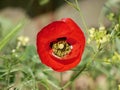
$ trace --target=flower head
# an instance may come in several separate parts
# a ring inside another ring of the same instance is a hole
[[[17,47],[15,48],[19,49],[21,45],[22,46],[26,46],[28,44],[29,40],[29,38],[25,36],[20,36],[16,39],[18,40],[17,45]]]
[[[26,46],[28,44],[29,40],[29,38],[24,36],[20,36],[19,35],[18,40],[21,44],[21,45]]]
[[[62,72],[70,69],[76,66],[81,60],[82,55],[84,50],[85,44],[85,38],[84,34],[80,28],[77,25],[74,21],[69,18],[68,18],[61,19],[63,20],[53,22],[43,28],[37,35],[37,51],[40,58],[42,62],[43,63],[48,66],[55,70],[55,71]]]
[[[101,47],[102,43],[103,45],[108,42],[109,42],[111,38],[111,34],[107,33],[107,31],[105,27],[103,26],[98,27],[100,28],[93,28],[89,29],[89,37],[87,41],[88,44],[92,43],[90,42],[95,42],[95,43],[97,47],[98,49],[100,45]]]

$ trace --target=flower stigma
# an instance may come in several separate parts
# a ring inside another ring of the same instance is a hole
[[[66,55],[67,55],[71,52],[72,46],[65,40],[61,39],[61,40],[56,41],[58,42],[53,42],[51,46],[52,46],[53,55],[54,55],[61,58],[65,56]]]
[[[63,49],[64,48],[64,44],[59,44],[58,47],[59,49]]]

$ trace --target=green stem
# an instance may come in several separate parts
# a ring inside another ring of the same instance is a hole
[[[51,81],[49,80],[47,80],[48,83],[54,87],[59,90],[63,90],[63,89]]]
[[[79,14],[83,23],[84,27],[86,31],[85,30],[86,35],[89,35],[88,28],[86,23],[84,17],[80,11],[79,9]]]
[[[84,28],[85,28],[85,32],[87,36],[89,35],[88,28],[85,20],[84,17],[81,12],[78,2],[78,0],[75,0],[75,4],[72,3],[67,0],[64,1],[68,3],[66,4],[68,4],[74,8],[78,11],[83,24]]]
[[[7,87],[9,87],[10,79],[11,66],[11,62],[10,64],[7,60],[7,75],[6,75]]]
[[[76,6],[76,8],[75,8],[79,13],[81,19],[84,27],[86,31],[86,33],[85,31],[86,35],[89,35],[88,30],[88,28],[85,20],[84,17],[81,12],[78,2],[78,0],[75,0]]]
[[[60,82],[61,90],[65,90],[62,88],[63,82],[63,73],[61,71],[60,76]]]
[[[64,89],[74,82],[75,81],[78,76],[79,78],[79,76],[81,73],[83,71],[90,66],[90,65],[94,60],[99,53],[100,51],[99,49],[94,55],[92,58],[92,62],[91,60],[90,62],[85,64],[78,73],[77,73],[72,77],[71,78],[68,83],[65,84],[62,88]]]
[[[83,70],[84,72],[84,68],[85,69],[87,64],[85,65],[84,66],[78,73],[77,73],[72,77],[71,78],[68,83],[67,83],[61,88],[65,89],[67,87],[75,81],[78,76],[79,78],[79,74],[80,75]]]

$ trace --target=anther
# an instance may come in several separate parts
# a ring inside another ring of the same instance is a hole
[[[58,57],[64,57],[64,56],[69,54],[71,52],[71,48],[72,49],[70,44],[65,40],[61,39],[62,40],[59,39],[58,41],[50,44],[50,47],[52,47],[53,53],[55,55]]]

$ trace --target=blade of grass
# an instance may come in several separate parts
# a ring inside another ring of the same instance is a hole
[[[65,0],[66,3],[72,7],[76,9],[77,9],[76,5],[71,2],[70,2],[67,0]]]
[[[61,90],[61,88],[57,85],[51,81],[49,80],[47,80],[48,83],[59,90]]]
[[[18,23],[15,27],[10,30],[10,33],[9,33],[5,36],[3,38],[0,42],[0,51],[4,48],[11,39],[14,38],[14,37],[19,30],[21,30],[22,26],[23,28],[24,22],[23,20],[22,22]]]

